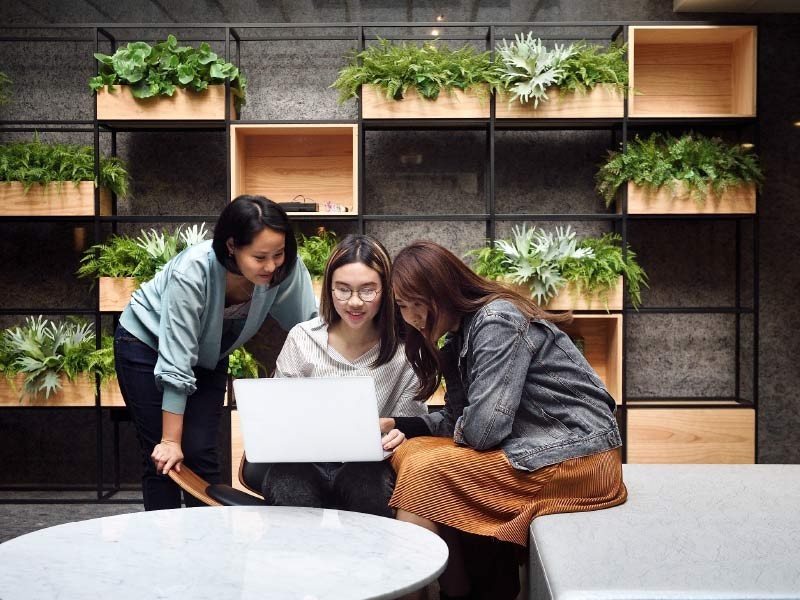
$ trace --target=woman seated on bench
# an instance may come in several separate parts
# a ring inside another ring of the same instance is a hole
[[[330,377],[371,375],[375,381],[380,417],[399,416],[421,416],[427,412],[425,404],[413,400],[419,384],[396,335],[394,298],[388,281],[391,263],[387,252],[377,240],[367,235],[349,235],[336,246],[329,257],[324,274],[319,317],[297,325],[290,331],[276,362],[276,377]],[[389,460],[378,462],[328,463],[283,463],[270,465],[262,482],[262,492],[268,504],[287,506],[333,507],[391,517],[392,512],[388,505],[394,483],[394,475]],[[393,450],[406,439],[401,432],[389,426],[390,420],[381,418],[384,450]]]
[[[532,519],[543,514],[592,510],[622,504],[626,498],[621,465],[621,439],[614,414],[615,404],[599,378],[568,337],[551,322],[560,318],[546,313],[529,300],[492,281],[477,276],[455,255],[433,242],[416,242],[401,250],[395,260],[391,278],[396,301],[408,329],[404,349],[422,385],[416,399],[424,400],[438,387],[443,376],[447,385],[444,409],[420,418],[396,419],[394,424],[410,438],[391,458],[398,477],[390,505],[397,509],[397,519],[414,522],[442,535],[450,548],[449,564],[440,579],[442,597],[466,597],[471,592],[462,556],[454,543],[460,531],[526,546]],[[442,350],[437,350],[437,340],[447,334]],[[500,599],[497,585],[488,596]]]

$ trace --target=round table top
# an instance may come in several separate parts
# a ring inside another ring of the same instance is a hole
[[[112,597],[116,600],[155,598],[170,600],[235,598],[239,599],[290,598],[299,600],[393,598],[422,587],[442,573],[448,558],[447,547],[439,537],[425,529],[411,524],[361,513],[314,508],[248,507],[206,507],[125,514],[49,527],[0,544],[0,598],[7,600],[43,598],[65,598]]]

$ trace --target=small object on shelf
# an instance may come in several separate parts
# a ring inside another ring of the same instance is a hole
[[[290,212],[318,212],[318,203],[293,202],[277,202],[285,211]]]
[[[327,201],[321,204],[320,210],[321,212],[344,213],[349,212],[349,208],[346,206]]]

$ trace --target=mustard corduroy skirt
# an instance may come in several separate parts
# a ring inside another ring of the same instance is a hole
[[[416,437],[402,444],[390,459],[397,474],[397,481],[390,505],[436,522],[467,532],[527,546],[529,526],[534,518],[548,514],[596,510],[625,503],[627,491],[622,480],[621,451],[617,449],[569,460],[531,472],[520,471],[511,466],[502,450],[479,451],[456,445],[451,438],[431,437]]]

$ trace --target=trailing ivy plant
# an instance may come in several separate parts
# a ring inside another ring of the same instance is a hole
[[[0,106],[7,103],[10,98],[9,86],[12,82],[4,72],[0,72]]]
[[[223,84],[228,80],[237,110],[245,103],[246,78],[237,67],[212,52],[210,46],[204,42],[196,49],[189,46],[179,46],[175,35],[169,35],[166,40],[151,46],[145,42],[132,42],[120,48],[111,56],[100,53],[93,54],[100,64],[98,75],[90,79],[91,90],[97,91],[107,86],[110,92],[119,84],[129,85],[133,96],[137,98],[146,98],[162,95],[172,96],[177,88],[187,88],[200,93],[211,85]]]
[[[532,100],[535,109],[540,102],[548,100],[547,92],[550,87],[556,87],[565,91],[584,93],[599,84],[609,84],[623,91],[628,85],[628,72],[625,57],[627,45],[612,44],[606,48],[581,41],[567,46],[555,44],[552,49],[547,49],[542,41],[529,33],[525,36],[517,34],[513,43],[508,43],[504,38],[496,48],[496,73],[500,86],[510,94],[510,102],[519,101],[524,104]]]
[[[628,290],[633,306],[638,307],[641,302],[641,286],[647,287],[647,274],[638,264],[634,253],[628,247],[626,261],[622,259],[621,237],[617,234],[608,233],[599,238],[579,238],[569,226],[565,228],[558,227],[553,233],[535,227],[529,228],[524,225],[514,227],[511,238],[498,240],[491,246],[469,251],[467,255],[473,257],[472,269],[479,275],[491,279],[504,279],[516,284],[530,287],[531,298],[541,305],[546,304],[569,283],[573,284],[577,293],[597,294],[602,302],[607,302],[610,293],[617,285],[619,276],[623,275],[627,277]]]
[[[94,245],[85,250],[77,274],[81,278],[118,277],[134,277],[140,284],[153,278],[164,265],[181,251],[206,239],[208,233],[203,223],[199,226],[195,224],[190,227],[178,226],[174,232],[159,232],[154,229],[148,231],[142,230],[139,236],[135,238],[123,235],[112,235],[105,243]]]
[[[360,52],[354,51],[347,57],[350,64],[340,71],[337,79],[330,87],[338,89],[340,104],[352,98],[356,98],[361,85],[372,84],[381,89],[389,100],[401,100],[410,88],[414,88],[424,99],[436,100],[442,90],[450,94],[454,89],[464,90],[482,84],[489,84],[491,88],[496,84],[489,52],[477,53],[474,47],[467,45],[454,50],[443,44],[424,42],[421,46],[411,43],[394,44],[384,39],[378,39],[377,43]]]
[[[0,367],[5,376],[10,379],[19,373],[25,376],[21,399],[26,395],[35,397],[43,393],[46,399],[62,387],[63,378],[73,381],[80,375],[99,375],[103,382],[114,376],[112,339],[104,336],[104,348],[97,350],[92,324],[76,318],[57,323],[39,316],[26,318],[24,325],[10,328],[2,331],[2,351],[0,357],[3,363]]]
[[[319,227],[316,235],[306,236],[301,233],[297,235],[298,254],[307,268],[312,279],[319,280],[323,277],[326,263],[333,249],[339,241],[335,232],[329,231],[323,227]]]
[[[233,351],[229,356],[228,374],[234,379],[251,378],[259,378],[259,368],[265,369],[264,365],[257,360],[251,353],[242,346]]]
[[[677,138],[669,134],[654,133],[644,140],[637,135],[628,145],[626,151],[609,151],[607,161],[596,174],[596,188],[609,207],[613,202],[619,187],[629,181],[653,189],[667,187],[675,196],[681,186],[701,207],[709,194],[719,195],[728,188],[751,183],[759,185],[763,182],[763,175],[757,156],[749,149],[737,144],[729,144],[716,137],[711,138],[689,132]]]
[[[56,182],[73,182],[76,186],[82,181],[94,181],[94,152],[91,146],[60,144],[48,144],[40,141],[37,133],[31,142],[16,142],[0,145],[0,182],[18,181],[22,183],[26,192],[35,184],[45,185]],[[116,157],[100,158],[100,167],[99,186],[106,187],[121,197],[127,196],[129,188],[129,176],[122,162]]]

